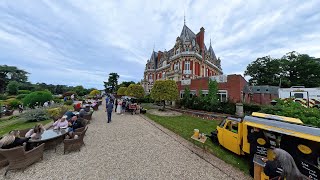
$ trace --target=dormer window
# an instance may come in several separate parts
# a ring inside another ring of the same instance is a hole
[[[178,48],[176,51],[176,54],[180,54],[178,53],[180,52]]]

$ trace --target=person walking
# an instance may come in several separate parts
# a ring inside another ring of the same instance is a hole
[[[113,110],[113,102],[111,99],[108,104],[106,106],[106,110],[108,119],[108,123],[112,122],[111,121],[111,117]]]
[[[117,111],[118,103],[118,99],[116,99],[115,102],[115,114]]]

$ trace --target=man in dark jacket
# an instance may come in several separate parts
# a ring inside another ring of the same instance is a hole
[[[112,122],[111,121],[111,117],[113,109],[113,102],[111,99],[108,104],[106,106],[106,110],[108,118],[108,123]]]

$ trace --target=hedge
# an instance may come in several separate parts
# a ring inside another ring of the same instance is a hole
[[[49,101],[53,99],[51,92],[47,91],[35,91],[25,96],[25,99],[24,97],[23,102],[24,106],[29,106],[27,107],[33,108],[37,105],[43,106],[42,105],[47,101]]]
[[[18,94],[30,94],[31,92],[32,91],[26,90],[18,90]]]

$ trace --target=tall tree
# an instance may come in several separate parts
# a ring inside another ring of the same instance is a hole
[[[9,81],[26,82],[28,78],[27,76],[29,73],[14,66],[0,65],[0,93],[4,92],[5,89],[9,82]]]
[[[136,83],[132,81],[124,81],[120,83],[119,86],[120,87],[129,87],[129,85],[134,84]]]
[[[176,82],[172,80],[159,80],[155,82],[151,91],[151,96],[154,100],[163,102],[163,111],[165,108],[165,101],[173,101],[177,99],[178,97],[178,88]]]
[[[118,84],[119,75],[116,73],[110,73],[108,78],[108,82],[104,82],[104,87],[105,85],[106,91],[107,91],[112,93],[116,91],[116,88]]]
[[[271,85],[285,87],[295,86],[316,87],[320,87],[320,63],[314,58],[306,54],[300,54],[294,51],[288,53],[280,59],[273,59],[269,56],[260,58],[248,65],[245,74],[251,76],[251,79],[249,81],[250,84],[263,85]]]
[[[19,89],[18,90],[19,84],[17,81],[10,81],[8,85],[7,86],[7,90],[8,94],[12,95],[16,95],[17,94]]]

